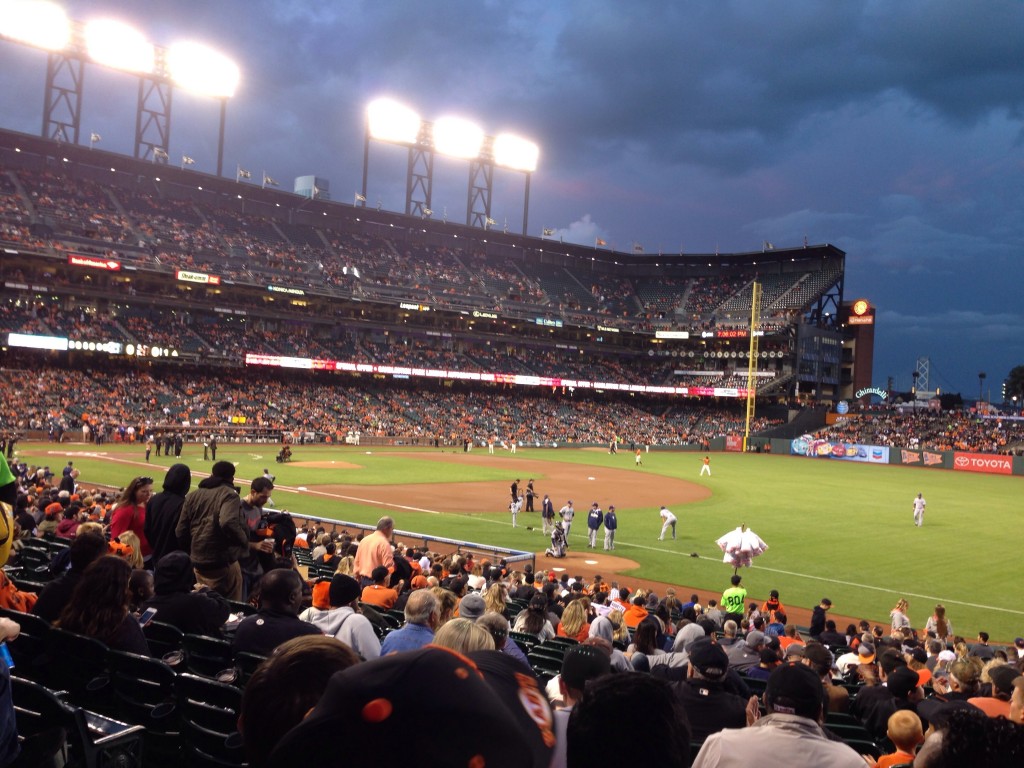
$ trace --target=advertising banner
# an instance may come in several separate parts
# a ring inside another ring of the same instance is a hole
[[[874,446],[839,442],[816,438],[809,435],[805,435],[794,439],[791,443],[790,450],[791,455],[799,455],[814,458],[828,458],[838,460],[880,464],[888,464],[890,447],[886,446]]]
[[[954,452],[953,466],[954,470],[1008,475],[1012,474],[1012,457],[1000,455]]]
[[[903,449],[899,449],[899,463],[906,465],[912,465],[944,468],[944,454],[934,451]]]

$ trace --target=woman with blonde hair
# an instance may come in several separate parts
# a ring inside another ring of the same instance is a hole
[[[468,587],[473,590],[478,591],[483,590],[486,585],[486,579],[483,574],[483,567],[482,563],[474,563],[470,574],[467,580]]]
[[[935,637],[942,642],[947,643],[949,639],[953,637],[953,629],[951,623],[946,616],[946,608],[941,604],[937,604],[934,610],[934,614],[927,620],[925,629],[927,633],[934,633]]]
[[[556,636],[571,638],[581,642],[589,637],[590,624],[587,620],[586,606],[580,600],[572,600],[564,610],[556,631]]]
[[[350,555],[339,558],[337,573],[351,576],[353,573],[354,561],[354,557]]]
[[[480,650],[495,650],[495,644],[493,638],[488,630],[471,620],[463,618],[454,618],[440,627],[435,634],[432,644],[453,650],[464,654]]]
[[[909,607],[908,601],[904,598],[900,598],[895,606],[890,613],[891,621],[891,636],[902,639],[903,635],[903,629],[911,629],[911,624],[906,612]]]
[[[143,569],[144,566],[141,548],[141,543],[138,537],[133,531],[127,530],[120,534],[115,540],[124,546],[112,552],[122,557],[131,565],[133,569]]]
[[[508,592],[507,588],[502,582],[494,582],[483,594],[485,605],[485,612],[492,612],[502,614],[507,620],[509,617],[507,604]]]
[[[612,611],[608,614],[608,618],[614,628],[613,635],[613,642],[620,642],[627,645],[629,641],[629,629],[626,625],[623,619],[623,611],[617,609]]]

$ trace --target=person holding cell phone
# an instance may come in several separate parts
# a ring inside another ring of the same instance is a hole
[[[130,610],[130,597],[129,584],[132,568],[124,559],[113,555],[105,555],[96,560],[87,568],[75,588],[70,601],[64,608],[56,624],[60,628],[97,639],[114,649],[148,656],[150,652],[147,641],[140,625]]]

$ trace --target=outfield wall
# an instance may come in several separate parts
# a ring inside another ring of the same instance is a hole
[[[912,466],[989,474],[1024,476],[1024,456],[957,451],[939,451],[836,442],[815,438],[801,437],[793,440],[771,439],[771,452],[785,455],[802,456],[818,460],[849,461],[864,463]]]

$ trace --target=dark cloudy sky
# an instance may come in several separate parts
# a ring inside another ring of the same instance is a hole
[[[287,187],[296,175],[314,173],[329,178],[333,199],[350,201],[361,180],[364,105],[381,94],[403,100],[428,120],[452,113],[474,118],[490,133],[517,131],[541,145],[540,166],[531,185],[530,232],[553,227],[567,240],[589,244],[599,237],[624,252],[639,242],[649,252],[753,251],[769,240],[778,247],[830,242],[847,251],[847,298],[865,297],[878,306],[875,384],[907,387],[918,356],[930,358],[931,386],[977,396],[979,371],[986,371],[985,396],[999,399],[999,385],[1012,366],[1023,363],[1024,133],[1024,4],[1016,0],[729,1],[655,0],[443,0],[437,3],[291,0],[166,0],[162,2],[66,2],[72,17],[85,20],[102,13],[133,22],[161,45],[189,37],[218,46],[243,69],[242,87],[229,107],[225,166],[264,170]],[[35,134],[41,125],[45,55],[10,43],[0,45],[0,125]],[[136,84],[131,77],[88,68],[82,130],[101,133],[105,150],[132,152]],[[170,156],[191,155],[206,172],[215,169],[217,112],[213,103],[175,92]],[[405,153],[393,146],[373,145],[370,158],[369,201],[393,210],[404,209]],[[466,165],[437,160],[433,209],[465,219]],[[515,232],[522,228],[523,176],[495,173],[494,217]]]

